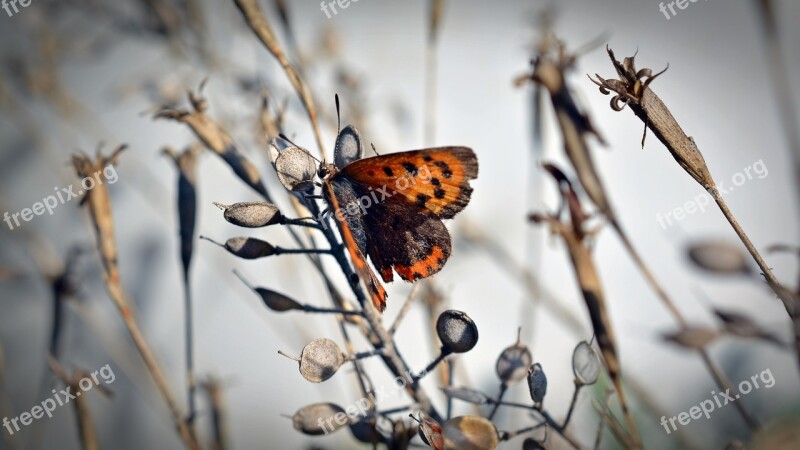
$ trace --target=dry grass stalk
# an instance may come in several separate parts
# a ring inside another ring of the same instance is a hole
[[[591,250],[587,241],[588,234],[584,228],[587,217],[582,208],[580,201],[569,180],[559,169],[550,164],[544,164],[545,168],[553,177],[559,185],[562,197],[562,205],[566,206],[570,220],[562,219],[560,211],[553,215],[533,214],[530,219],[535,222],[548,224],[553,232],[559,235],[564,241],[571,258],[576,277],[588,310],[598,344],[603,354],[610,377],[617,391],[622,411],[627,423],[632,447],[641,448],[640,439],[623,391],[621,369],[617,351],[617,343],[609,314],[601,281],[591,255]]]
[[[223,450],[227,449],[229,440],[228,429],[225,418],[226,416],[226,409],[224,405],[223,394],[223,387],[221,382],[215,379],[211,379],[201,384],[203,388],[207,393],[212,412],[213,443],[212,450]]]
[[[88,399],[86,395],[77,395],[71,402],[75,411],[81,443],[84,450],[99,450],[100,447],[98,442],[94,424],[89,410]],[[54,358],[50,358],[50,368],[63,383],[71,388],[73,392],[81,393],[82,389],[79,385],[80,380],[88,376],[89,373],[81,371],[76,371],[72,376],[68,375],[61,365]],[[104,386],[96,385],[100,392],[110,398],[111,392],[107,390]]]
[[[118,310],[129,333],[169,410],[172,416],[181,439],[188,448],[194,450],[199,449],[199,445],[193,432],[183,417],[159,365],[145,339],[130,307],[131,304],[121,285],[117,263],[117,250],[114,231],[110,197],[105,183],[99,183],[91,190],[87,191],[82,202],[88,203],[92,222],[95,228],[99,254],[104,270],[104,279],[107,291]],[[98,154],[94,161],[85,155],[73,155],[73,163],[78,177],[85,177],[103,173],[103,168],[110,164],[114,164],[125,146],[120,146],[109,158]]]
[[[319,129],[318,116],[310,90],[298,73],[290,63],[256,0],[234,0],[244,17],[248,25],[285,71],[290,82],[297,93],[307,113],[323,160],[327,160],[324,143]]]

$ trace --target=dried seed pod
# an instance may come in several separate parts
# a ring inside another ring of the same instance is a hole
[[[572,367],[577,383],[584,385],[592,385],[598,380],[601,369],[601,362],[599,356],[594,348],[587,341],[583,341],[578,344],[574,350],[572,360]]]
[[[702,349],[717,337],[718,333],[711,329],[700,327],[684,327],[684,328],[675,333],[664,335],[664,339],[675,343],[681,346],[692,349]]]
[[[278,312],[283,312],[291,310],[303,310],[303,306],[298,302],[291,298],[283,294],[264,288],[258,287],[260,288],[255,288],[255,292],[260,295],[265,305],[272,310]]]
[[[411,417],[419,423],[418,433],[423,442],[436,450],[443,450],[444,446],[443,435],[443,431],[441,425],[435,420],[420,411],[418,414],[419,418],[414,418],[412,414]]]
[[[476,416],[462,416],[448,420],[443,427],[444,435],[444,449],[451,450],[491,450],[496,449],[499,444],[499,440],[496,428],[490,421],[484,418]]]
[[[224,212],[224,217],[226,221],[238,226],[250,228],[257,228],[279,223],[283,217],[279,210],[275,205],[265,202],[247,202],[235,203],[232,205],[226,205],[216,202],[212,203]]]
[[[355,126],[351,125],[346,125],[339,133],[337,137],[334,152],[334,162],[335,166],[341,169],[347,165],[359,159],[363,158],[364,152],[362,140]]]
[[[382,434],[376,430],[374,419],[369,420],[365,419],[360,420],[360,421],[350,424],[350,430],[356,440],[366,443],[381,443],[385,440]]]
[[[448,397],[458,399],[469,403],[481,405],[488,403],[488,397],[483,393],[475,389],[464,387],[443,387],[442,390]]]
[[[520,335],[521,329],[519,329],[516,343],[503,350],[496,363],[496,372],[501,381],[506,384],[515,383],[525,378],[528,368],[532,362],[532,356],[529,348],[521,343]]]
[[[747,258],[737,247],[730,244],[719,242],[705,242],[691,245],[688,250],[688,256],[693,263],[700,268],[711,272],[734,275],[739,274],[749,274],[750,270]]]
[[[540,364],[539,363],[535,363],[530,366],[528,373],[528,384],[531,398],[535,404],[541,403],[546,395],[547,385],[547,378]]]
[[[440,315],[437,321],[436,327],[438,336],[444,348],[448,351],[455,353],[462,353],[470,351],[477,343],[478,339],[478,331],[477,327],[470,317],[465,312],[454,310],[447,310]]]
[[[233,254],[244,259],[255,259],[270,256],[276,254],[276,248],[267,242],[255,238],[243,237],[234,237],[227,240],[224,245],[218,243],[202,235],[201,238],[214,243],[224,248]]]
[[[314,186],[313,182],[316,175],[316,162],[307,150],[297,147],[290,147],[281,151],[275,161],[275,168],[281,183],[290,191],[305,191],[312,190]]]
[[[321,435],[330,433],[346,426],[349,422],[348,416],[340,406],[332,403],[317,403],[300,408],[292,417],[293,425],[296,430],[307,435]]]
[[[322,338],[313,341],[305,346],[299,358],[292,357],[280,351],[279,353],[298,362],[301,375],[307,380],[314,383],[321,383],[333,376],[346,360],[345,356],[337,344],[333,341],[328,339]]]

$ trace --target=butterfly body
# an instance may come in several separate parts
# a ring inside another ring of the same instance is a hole
[[[440,271],[449,258],[452,249],[450,235],[441,220],[453,217],[466,206],[472,193],[469,181],[478,177],[478,161],[471,149],[464,147],[439,147],[390,154],[351,161],[343,167],[328,164],[321,167],[320,175],[323,180],[323,195],[336,222],[359,277],[365,280],[373,302],[381,312],[386,307],[386,293],[367,263],[368,256],[385,283],[392,281],[394,271],[404,280],[413,281],[428,277]]]

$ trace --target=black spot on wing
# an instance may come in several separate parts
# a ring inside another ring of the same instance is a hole
[[[392,170],[391,168],[387,166],[388,167],[383,167],[383,170],[386,175],[390,177],[391,177],[394,175]]]
[[[417,168],[413,163],[409,162],[403,162],[402,165],[407,172],[411,173],[415,172]]]

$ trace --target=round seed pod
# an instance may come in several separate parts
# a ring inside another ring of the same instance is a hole
[[[298,302],[291,298],[283,294],[264,288],[259,287],[255,289],[256,293],[260,296],[265,305],[270,309],[277,312],[283,312],[291,310],[302,310],[303,306]]]
[[[341,169],[347,165],[359,159],[363,158],[364,152],[362,141],[360,135],[355,126],[351,125],[347,125],[338,134],[334,151],[334,162],[335,166]]]
[[[530,366],[528,373],[528,382],[531,399],[537,404],[542,402],[546,394],[547,386],[547,378],[539,363],[535,363]]]
[[[462,353],[470,351],[477,344],[478,338],[478,331],[477,327],[470,317],[462,311],[448,310],[441,314],[437,320],[436,329],[440,340],[444,348],[448,351],[455,353]]]
[[[689,259],[697,266],[704,270],[725,275],[750,274],[750,270],[747,258],[739,248],[730,244],[719,242],[705,242],[693,244],[689,247],[688,252]]]
[[[517,342],[503,350],[497,360],[495,369],[498,376],[503,383],[508,384],[514,383],[520,381],[526,377],[527,371],[532,362],[532,356],[528,347],[522,344],[518,335]]]
[[[338,414],[338,422],[341,422],[348,417],[343,409],[334,403],[317,403],[300,408],[292,417],[293,425],[296,430],[307,435],[321,435],[330,433],[339,429],[347,425],[349,420],[340,425],[335,419]]]
[[[303,377],[309,381],[315,383],[323,382],[332,377],[345,361],[345,356],[337,344],[333,340],[322,338],[313,341],[304,347],[299,360],[299,370]]]
[[[492,450],[497,448],[499,444],[499,440],[496,428],[493,423],[484,418],[476,416],[461,416],[449,420],[445,423],[443,428],[444,434],[444,449],[449,450]]]
[[[275,162],[275,167],[280,181],[289,191],[305,191],[313,189],[314,185],[313,182],[316,175],[316,162],[307,150],[297,147],[290,147],[280,152]]]
[[[234,237],[227,240],[224,246],[229,252],[243,259],[255,259],[270,256],[276,253],[275,247],[268,243],[259,239],[246,237]]]
[[[226,205],[215,202],[213,204],[224,211],[224,219],[230,223],[238,226],[250,228],[257,228],[279,223],[283,217],[279,210],[275,205],[265,202],[248,202],[236,203],[232,205]]]
[[[601,362],[599,356],[593,347],[587,341],[582,341],[576,347],[573,352],[572,363],[573,372],[578,383],[584,385],[592,385],[598,380],[601,369]]]

